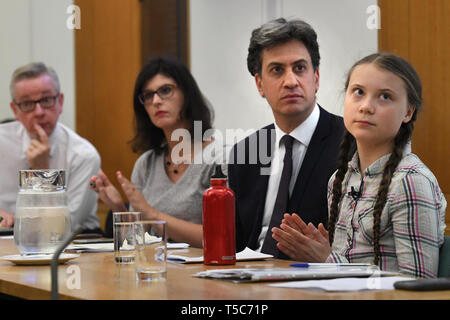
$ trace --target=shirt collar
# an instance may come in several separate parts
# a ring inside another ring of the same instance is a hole
[[[309,116],[291,132],[288,134],[291,136],[297,141],[308,147],[311,140],[313,134],[316,128],[320,115],[320,111],[318,105],[316,104],[313,110]],[[279,128],[275,121],[275,131],[276,135],[275,144],[278,148],[280,145],[280,141],[283,136],[287,134]]]
[[[374,176],[382,173],[386,164],[390,157],[391,153],[390,153],[381,157],[371,164],[365,171],[365,175],[370,176]],[[357,150],[348,164],[349,171],[350,170],[352,170],[356,172],[360,172],[359,161],[359,156]],[[411,153],[411,141],[408,141],[403,150],[403,157],[407,154]]]

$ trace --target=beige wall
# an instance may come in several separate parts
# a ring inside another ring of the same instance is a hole
[[[343,90],[346,72],[357,59],[377,50],[377,30],[367,29],[367,9],[370,5],[377,4],[377,0],[244,0],[190,0],[190,20],[191,70],[201,89],[213,105],[216,115],[215,127],[222,130],[229,128],[257,129],[274,121],[271,110],[266,101],[259,96],[253,79],[247,69],[246,59],[251,31],[265,22],[276,17],[299,18],[309,22],[317,32],[321,56],[320,77],[320,88],[318,94],[318,102],[328,111],[342,115]]]
[[[0,119],[13,117],[9,104],[10,100],[9,85],[11,74],[18,66],[34,61],[42,61],[54,67],[59,76],[62,90],[65,96],[64,110],[60,120],[71,128],[75,126],[74,91],[74,54],[73,31],[66,28],[66,21],[70,15],[66,13],[67,7],[72,4],[72,0],[1,0],[0,5],[0,99]]]

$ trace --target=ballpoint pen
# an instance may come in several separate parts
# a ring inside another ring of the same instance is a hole
[[[362,266],[366,267],[371,266],[371,264],[365,263],[293,263],[289,265],[292,267],[302,268],[317,267],[325,267],[344,266],[349,266],[353,267],[358,266]]]
[[[291,267],[304,268],[308,268],[309,266],[309,264],[307,263],[294,263],[290,264]]]

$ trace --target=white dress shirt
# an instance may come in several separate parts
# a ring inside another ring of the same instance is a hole
[[[89,181],[92,176],[97,174],[100,169],[100,156],[92,144],[61,123],[57,124],[49,139],[51,147],[49,167],[53,169],[66,169],[67,202],[71,218],[72,229],[82,219],[81,225],[85,229],[94,229],[99,227],[99,222],[97,214],[97,194],[89,188]],[[0,124],[0,153],[2,157],[0,167],[0,208],[15,215],[17,194],[19,189],[19,170],[29,169],[30,166],[25,154],[30,142],[30,138],[24,126],[18,120],[10,123]]]
[[[281,178],[283,166],[283,161],[285,153],[285,148],[284,144],[280,144],[280,141],[283,136],[287,134],[280,129],[275,122],[275,133],[276,135],[274,149],[272,153],[271,165],[267,191],[261,232],[258,240],[260,245],[257,251],[260,251],[266,235],[269,226],[275,203]],[[316,105],[308,118],[292,131],[288,134],[295,139],[293,145],[292,156],[293,166],[292,175],[290,181],[289,194],[291,196],[304,158],[312,136],[316,128],[319,119],[320,113],[319,107]]]

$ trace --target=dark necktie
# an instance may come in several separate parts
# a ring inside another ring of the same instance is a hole
[[[289,194],[289,188],[293,165],[292,162],[292,147],[294,138],[288,135],[284,135],[280,141],[284,143],[286,151],[283,162],[283,169],[273,212],[261,251],[261,252],[274,255],[275,258],[280,253],[276,246],[276,241],[272,237],[272,233],[271,229],[274,227],[279,227],[284,214],[288,210]]]

